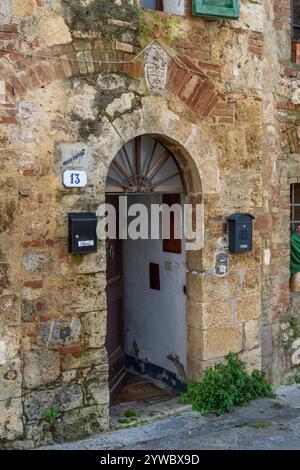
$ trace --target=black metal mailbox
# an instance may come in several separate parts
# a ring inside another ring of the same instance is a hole
[[[229,253],[235,253],[252,252],[252,238],[253,228],[252,228],[254,216],[250,214],[242,213],[236,213],[228,217],[229,227]]]
[[[97,252],[97,238],[96,234],[97,218],[95,214],[86,212],[86,213],[68,213],[69,231],[69,253],[93,253]]]

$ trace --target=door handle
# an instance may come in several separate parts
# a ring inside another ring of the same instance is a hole
[[[107,258],[112,259],[113,259],[114,254],[113,245],[112,245],[108,243],[106,245],[106,252]]]

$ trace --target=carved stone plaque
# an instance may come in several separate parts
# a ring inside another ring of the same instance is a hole
[[[152,44],[146,51],[144,56],[144,60],[145,76],[148,89],[150,93],[155,94],[161,94],[165,87],[167,79],[168,63],[168,57],[166,52],[158,44]]]

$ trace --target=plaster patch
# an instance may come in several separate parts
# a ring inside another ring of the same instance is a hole
[[[240,19],[237,21],[232,21],[231,23],[232,27],[244,30],[249,30],[257,32],[262,32],[263,30],[265,14],[264,10],[263,5],[256,4],[250,3],[241,3],[240,12]]]
[[[0,80],[0,104],[5,104],[6,102],[6,85],[4,80]]]
[[[60,16],[54,16],[52,17],[44,17],[39,23],[38,30],[38,34],[46,45],[49,47],[58,44],[64,44],[72,42],[72,38],[69,29],[65,23],[63,18]],[[21,4],[24,4],[23,0]]]
[[[0,365],[4,365],[6,362],[6,346],[4,342],[5,341],[0,340]]]
[[[271,257],[271,253],[270,249],[264,249],[263,256],[263,262],[265,266],[269,266],[270,264]]]
[[[12,10],[12,1],[10,0],[1,0],[0,5],[0,23],[8,23],[11,19],[13,15]]]
[[[116,112],[120,113],[124,113],[126,111],[131,109],[132,105],[132,101],[134,98],[134,94],[132,93],[123,93],[120,98],[117,98],[113,100],[113,102],[108,105],[106,109],[107,114],[108,114],[112,117],[114,116]]]
[[[85,84],[81,85],[83,86],[78,86],[76,90],[76,94],[68,98],[67,108],[68,112],[73,112],[80,116],[83,119],[95,119],[97,116],[97,111],[93,106],[96,94],[95,88]]]

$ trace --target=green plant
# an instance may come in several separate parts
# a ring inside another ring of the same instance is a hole
[[[263,373],[258,370],[254,370],[250,375],[246,370],[246,366],[244,362],[238,359],[238,355],[234,353],[230,353],[226,356],[227,364],[217,364],[214,368],[210,368],[205,371],[202,382],[191,382],[188,386],[188,391],[180,396],[180,402],[192,404],[194,409],[205,414],[212,412],[219,414],[231,411],[234,406],[247,404],[251,400],[260,397],[269,397],[274,398],[275,396]]]
[[[120,418],[119,417],[118,422],[122,424],[126,424],[130,423],[130,420],[126,418]]]
[[[296,374],[289,377],[286,382],[288,385],[293,384],[300,384],[300,377],[299,373],[296,373]]]
[[[56,405],[52,405],[49,409],[44,412],[41,419],[47,422],[51,425],[54,425],[59,415],[60,411],[59,407]]]
[[[132,419],[137,419],[135,418],[139,417],[139,413],[136,412],[131,410],[128,410],[124,412],[124,416],[127,418]]]
[[[293,332],[293,336],[296,337],[298,334],[298,328],[297,321],[294,319],[293,318],[290,322],[290,326]]]
[[[260,421],[260,422],[248,424],[248,426],[256,429],[263,429],[267,427],[268,427],[268,423],[264,422],[265,421]]]

